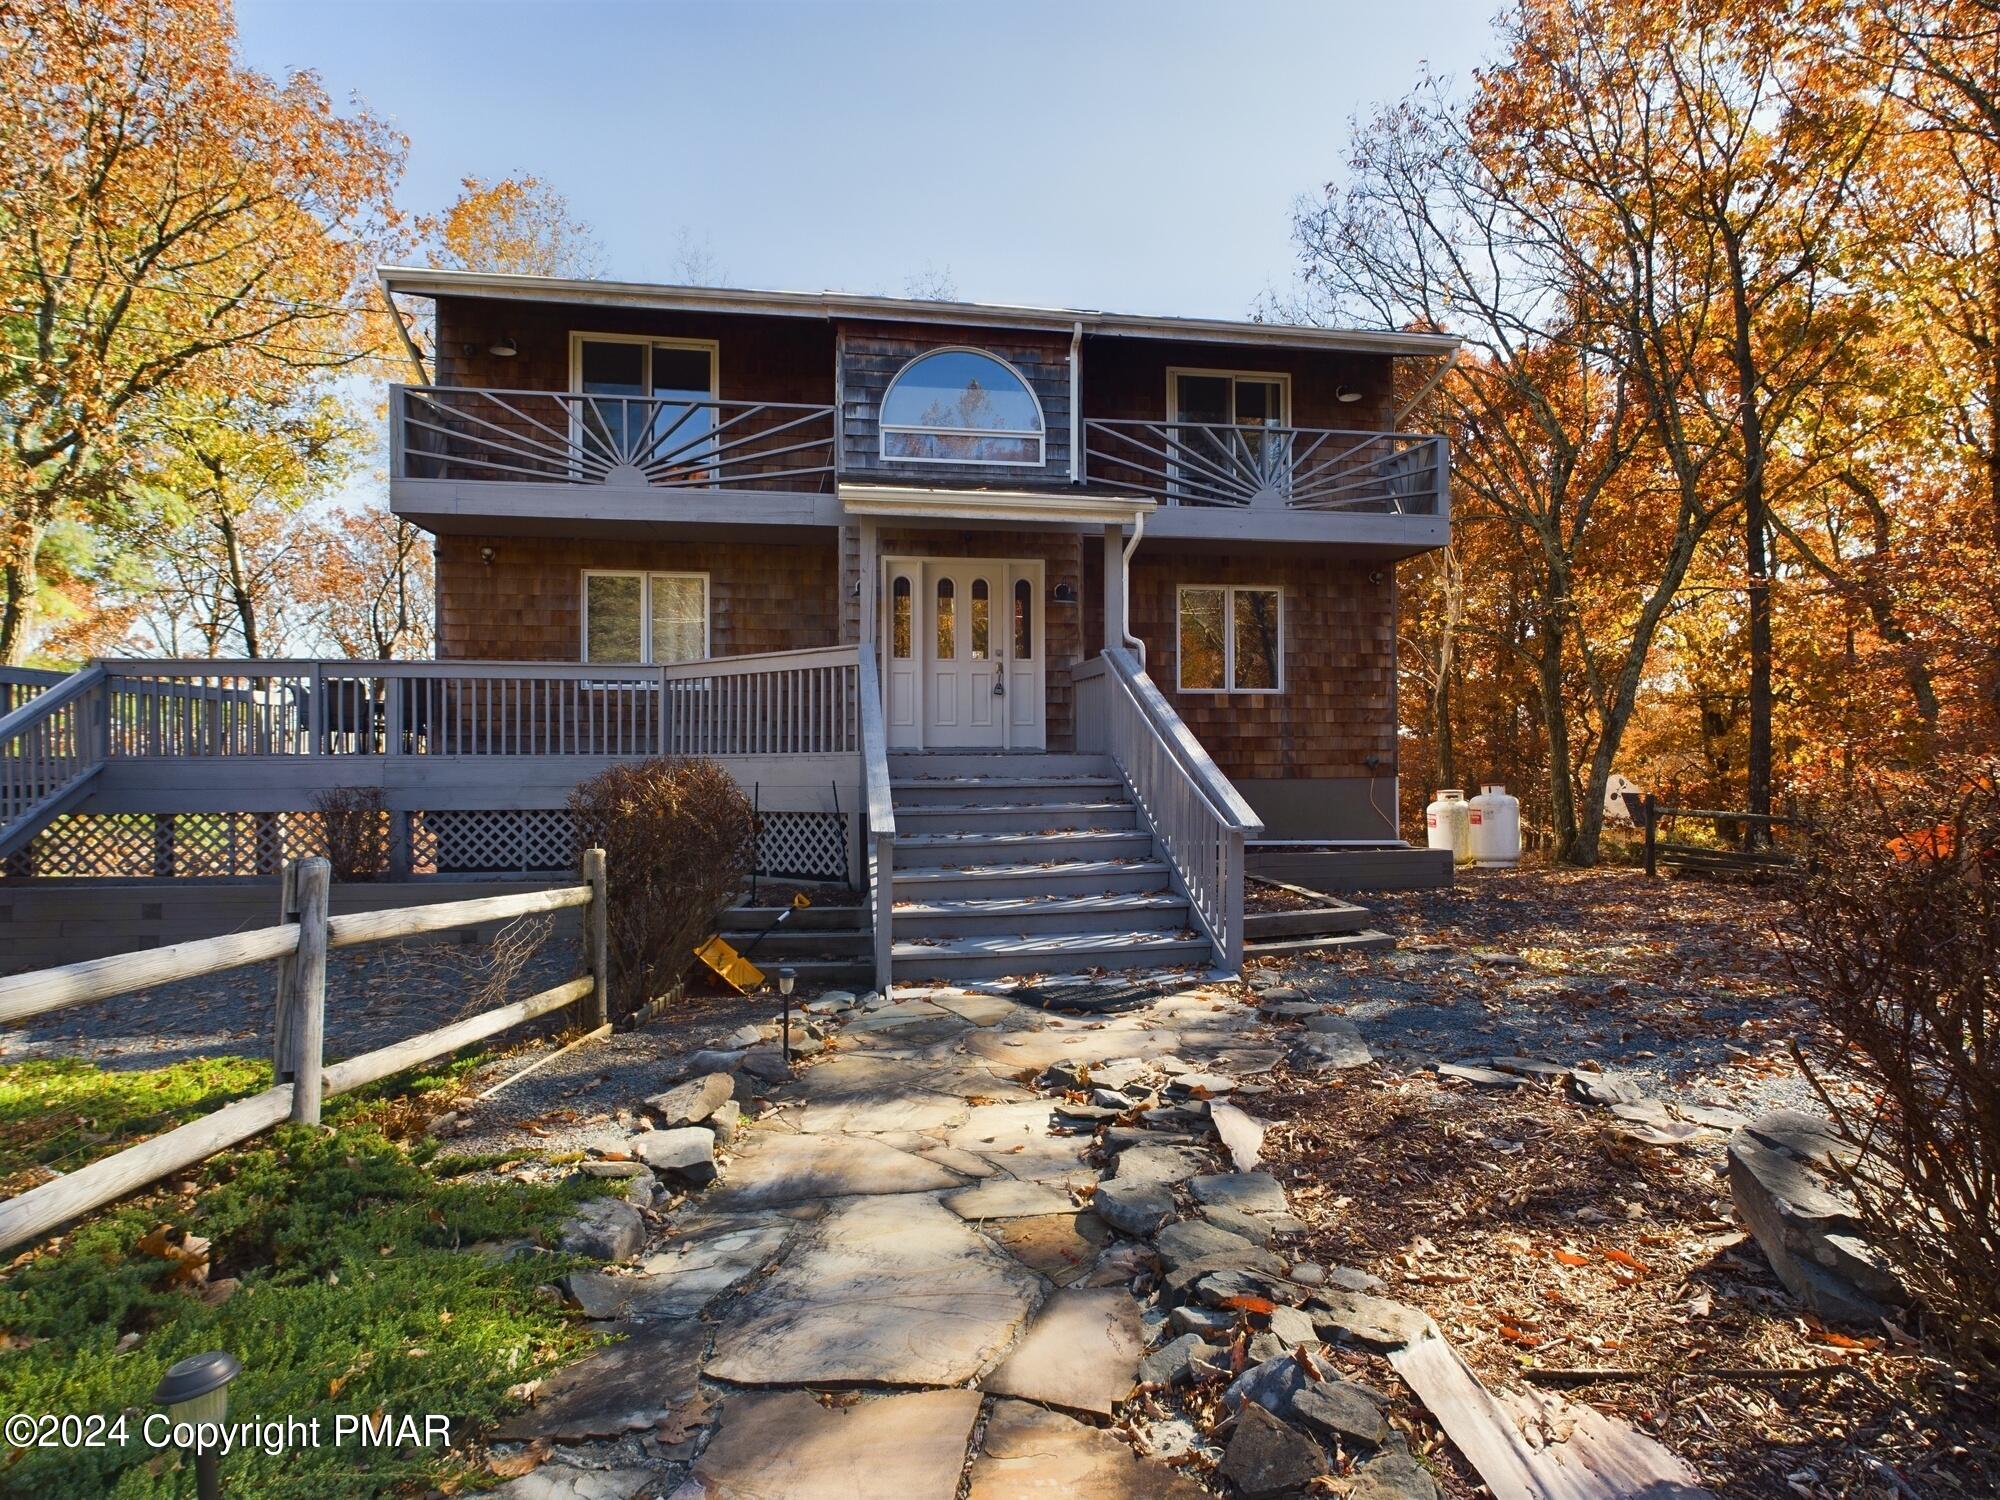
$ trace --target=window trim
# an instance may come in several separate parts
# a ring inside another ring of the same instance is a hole
[[[1284,692],[1286,685],[1286,592],[1282,585],[1271,583],[1208,583],[1194,582],[1177,585],[1175,597],[1175,627],[1176,689],[1180,694],[1263,696],[1274,696]],[[1277,597],[1277,652],[1275,685],[1267,688],[1241,688],[1233,686],[1236,655],[1236,633],[1234,595],[1240,592],[1270,592]],[[1221,687],[1191,686],[1185,682],[1186,654],[1181,644],[1182,598],[1189,591],[1220,592],[1224,597],[1224,639],[1223,682]]]
[[[1292,376],[1288,371],[1170,366],[1166,372],[1165,420],[1168,425],[1181,425],[1181,419],[1177,416],[1179,381],[1183,376],[1228,378],[1232,381],[1247,380],[1278,383],[1280,389],[1282,418],[1278,426],[1280,430],[1290,429],[1293,423]],[[1231,427],[1242,425],[1232,422]]]
[[[569,373],[569,394],[581,396],[581,369],[582,345],[588,341],[636,344],[677,348],[705,350],[709,356],[710,381],[707,399],[712,402],[720,400],[720,340],[700,339],[640,334],[598,332],[585,329],[571,329],[570,334]],[[647,400],[651,398],[652,378],[652,359],[649,351],[646,361]]]
[[[887,464],[948,465],[997,468],[1045,468],[1047,461],[1047,413],[1031,382],[1012,361],[990,349],[962,344],[934,346],[913,356],[900,367],[884,389],[878,409],[878,459]],[[911,369],[927,359],[947,353],[968,353],[992,360],[1012,374],[1032,401],[1040,426],[1036,430],[1013,429],[947,429],[907,424],[892,424],[881,419],[897,386]],[[888,437],[893,433],[926,436],[964,436],[968,434],[999,438],[1034,439],[1037,457],[1030,459],[975,459],[895,455],[888,452]]]
[[[659,663],[653,660],[652,622],[653,618],[652,599],[654,578],[698,579],[702,586],[703,614],[702,653],[694,661],[711,659],[713,655],[713,599],[710,573],[706,571],[586,568],[581,570],[579,582],[581,630],[579,644],[579,660],[582,664],[609,666],[630,665],[653,666],[685,665],[685,662]],[[637,578],[641,580],[640,659],[638,663],[593,662],[589,657],[590,609],[589,580],[595,577]]]

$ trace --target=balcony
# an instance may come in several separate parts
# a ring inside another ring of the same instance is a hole
[[[398,385],[391,396],[391,498],[395,511],[439,531],[505,528],[554,534],[581,526],[632,531],[667,521],[722,536],[747,525],[824,528],[841,523],[838,412],[833,405],[603,396],[543,390]],[[1162,507],[1150,527],[1156,535],[1332,543],[1396,556],[1445,542],[1448,517],[1448,459],[1444,438],[1392,432],[1087,419],[1083,485],[1091,494],[1150,498]],[[982,488],[949,472],[915,473],[906,480],[930,488]]]
[[[1089,481],[1094,486],[1143,494],[1173,507],[1216,507],[1443,516],[1447,502],[1447,453],[1443,437],[1387,432],[1092,419],[1085,423]]]

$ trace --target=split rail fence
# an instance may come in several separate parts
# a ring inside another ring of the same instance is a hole
[[[286,1121],[318,1124],[324,1099],[363,1087],[556,1011],[574,1007],[578,1026],[591,1036],[608,1032],[608,934],[604,853],[594,848],[583,852],[579,882],[565,887],[329,917],[330,864],[318,858],[289,862],[283,870],[280,925],[0,978],[0,1024],[265,962],[278,964],[271,1087],[0,1203],[0,1252],[34,1241],[82,1215]],[[324,1059],[327,956],[330,950],[412,937],[568,909],[582,908],[582,974],[546,990],[330,1065]]]
[[[1656,876],[1662,866],[1682,873],[1758,877],[1786,875],[1794,870],[1799,862],[1795,852],[1777,842],[1782,829],[1810,829],[1810,821],[1801,817],[1661,805],[1650,792],[1639,799],[1638,819],[1643,832],[1643,865],[1646,876]],[[1685,819],[1711,822],[1720,836],[1732,830],[1747,830],[1751,836],[1740,847],[1695,843],[1668,837],[1662,825]]]

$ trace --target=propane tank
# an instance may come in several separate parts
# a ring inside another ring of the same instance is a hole
[[[1450,849],[1455,863],[1462,863],[1470,859],[1469,836],[1469,809],[1463,789],[1441,789],[1426,810],[1427,844],[1431,849]]]
[[[1469,850],[1472,861],[1482,868],[1503,868],[1516,866],[1520,858],[1521,846],[1518,799],[1508,794],[1502,784],[1487,784],[1469,803]]]

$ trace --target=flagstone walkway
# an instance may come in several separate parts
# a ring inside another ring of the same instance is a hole
[[[629,1338],[562,1372],[498,1436],[549,1445],[549,1461],[509,1486],[515,1497],[674,1495],[677,1500],[832,1500],[868,1496],[952,1500],[966,1481],[973,1495],[1194,1496],[1207,1491],[1166,1463],[1198,1439],[1191,1425],[1147,1455],[1101,1424],[1135,1391],[1146,1345],[1172,1335],[1165,1304],[1133,1294],[1151,1287],[1160,1257],[1144,1240],[1120,1236],[1088,1205],[1102,1175],[1155,1194],[1167,1219],[1181,1196],[1244,1199],[1240,1235],[1217,1229],[1201,1248],[1219,1270],[1241,1261],[1281,1267],[1261,1245],[1284,1227],[1282,1192],[1265,1176],[1243,1193],[1207,1127],[1205,1097],[1249,1086],[1282,1055],[1257,1012],[1228,989],[1195,985],[1112,1015],[1060,1014],[960,988],[820,1006],[831,1048],[789,1081],[769,1086],[744,1071],[745,1054],[709,1053],[698,1062],[732,1068],[739,1105],[763,1096],[719,1153],[719,1180],[694,1192],[626,1263],[570,1277],[568,1295]],[[666,1130],[597,1140],[598,1172],[625,1174],[624,1159],[660,1161],[665,1138],[704,1121],[662,1117]],[[679,1115],[720,1089],[680,1089],[658,1101]]]

